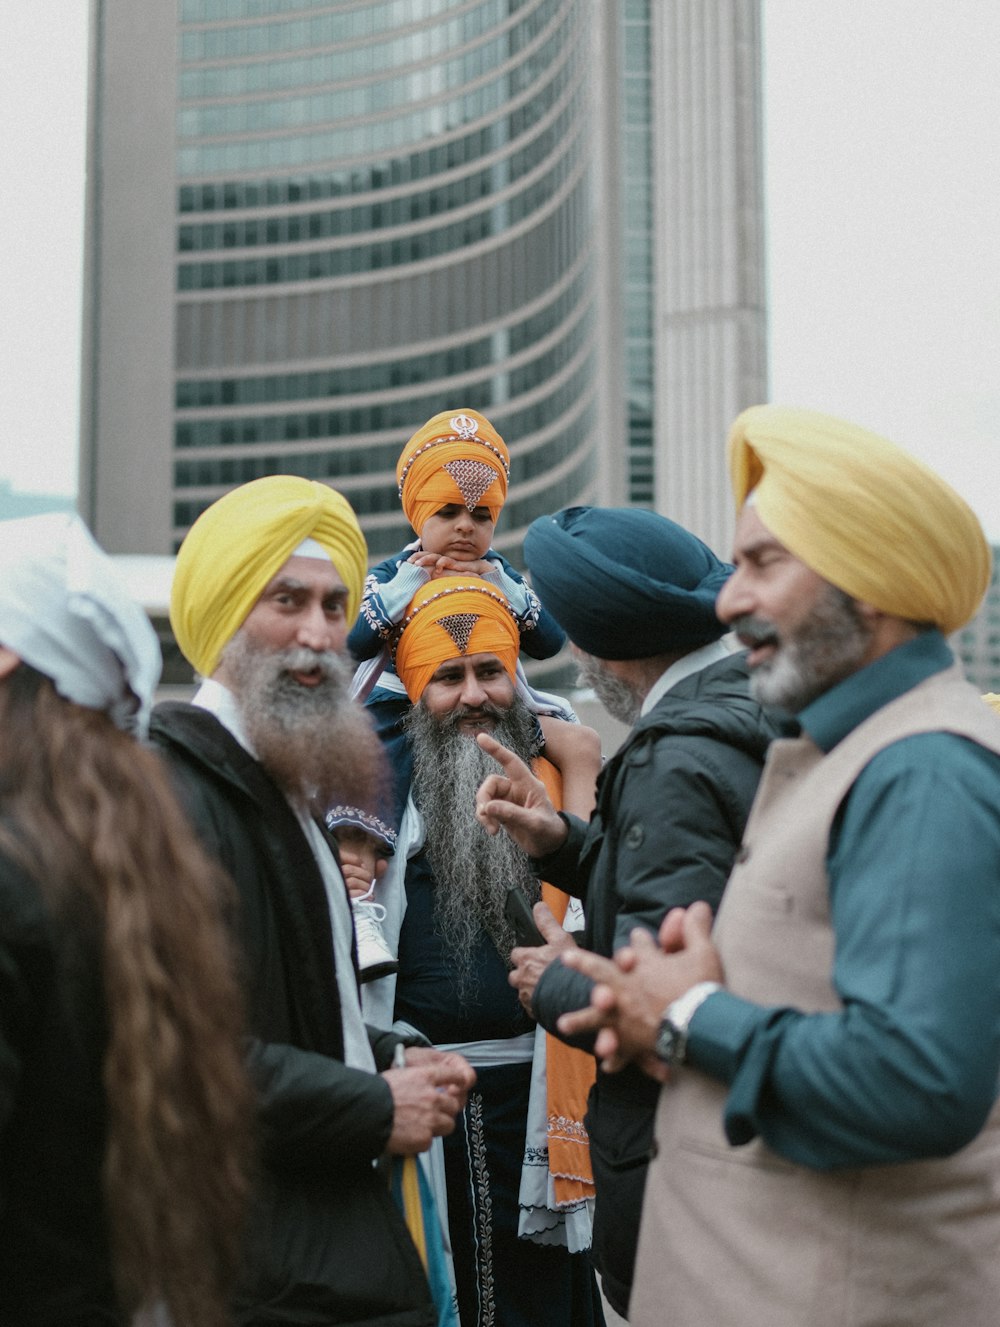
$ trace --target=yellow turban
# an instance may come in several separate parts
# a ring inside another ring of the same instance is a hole
[[[367,563],[367,547],[352,507],[342,495],[324,484],[293,476],[272,476],[256,480],[228,492],[205,511],[191,527],[178,552],[171,596],[170,619],[180,650],[202,676],[213,674],[224,647],[238,630],[268,583],[306,537],[315,540],[327,553],[348,590],[347,615],[352,624],[357,614]]]
[[[489,653],[497,655],[512,681],[515,677],[520,641],[517,623],[505,597],[486,582],[478,578],[452,576],[433,579],[415,595],[400,626],[395,655],[396,670],[412,702],[417,703],[437,668],[447,660],[471,654]]]
[[[396,475],[404,513],[418,536],[427,518],[448,504],[464,504],[470,512],[477,506],[487,506],[494,524],[505,502],[509,475],[509,453],[504,441],[485,417],[474,410],[444,411],[434,416],[409,439],[397,462]]]
[[[982,699],[998,714],[1000,714],[1000,695],[991,692],[983,694]]]
[[[977,517],[955,491],[933,471],[888,440],[843,420],[804,410],[766,405],[748,408],[735,421],[728,440],[728,467],[738,508],[752,492],[761,521],[798,558],[834,586],[888,614],[919,623],[934,623],[946,634],[958,629],[975,614],[989,585],[991,554]]]

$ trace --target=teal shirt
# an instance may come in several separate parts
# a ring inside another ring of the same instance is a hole
[[[821,1169],[902,1161],[951,1153],[976,1136],[994,1103],[1000,1071],[1000,757],[963,737],[939,732],[912,736],[894,743],[871,760],[854,784],[832,828],[827,857],[835,948],[833,984],[844,1006],[840,1012],[806,1014],[790,1008],[764,1008],[721,990],[702,1004],[691,1021],[688,1062],[730,1085],[723,1119],[730,1143],[744,1143],[759,1134],[772,1149],[794,1162]],[[910,641],[828,691],[798,716],[804,731],[827,753],[870,714],[953,662],[943,636],[933,630]]]

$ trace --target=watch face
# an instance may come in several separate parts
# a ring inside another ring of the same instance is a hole
[[[658,1032],[655,1045],[656,1056],[668,1064],[672,1064],[676,1061],[682,1042],[682,1033],[668,1020],[664,1019],[661,1023]]]

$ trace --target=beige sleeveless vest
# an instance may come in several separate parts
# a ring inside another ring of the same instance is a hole
[[[732,1148],[722,1132],[725,1086],[692,1069],[681,1069],[661,1094],[656,1126],[657,1154],[649,1171],[630,1314],[631,1327],[993,1327],[1000,1323],[1000,1109],[995,1108],[979,1138],[951,1158],[824,1173],[786,1162],[758,1140]],[[834,941],[829,915],[825,857],[831,823],[843,797],[875,753],[904,736],[926,731],[954,731],[1000,754],[1000,726],[956,668],[934,676],[871,716],[825,757],[808,738],[774,743],[714,930],[730,990],[752,1001],[814,1012],[841,1008],[830,982]]]

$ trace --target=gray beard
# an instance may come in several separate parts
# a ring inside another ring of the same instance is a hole
[[[475,794],[485,778],[498,772],[499,765],[482,751],[474,739],[456,728],[465,711],[464,707],[438,718],[418,702],[407,715],[406,724],[414,755],[413,796],[425,825],[425,848],[435,879],[434,903],[435,925],[454,964],[454,977],[460,997],[469,991],[475,945],[484,929],[507,964],[516,940],[504,912],[507,886],[516,885],[532,904],[540,897],[540,886],[527,854],[502,832],[490,837],[474,816]],[[533,716],[516,694],[511,709],[505,712],[487,703],[479,707],[497,721],[493,736],[529,764],[535,733]]]
[[[642,700],[625,682],[606,668],[602,661],[581,651],[577,659],[579,685],[592,688],[600,704],[614,718],[631,727],[638,718],[641,710]]]
[[[347,660],[334,652],[316,652],[304,647],[272,652],[257,647],[241,630],[222,652],[246,732],[260,763],[292,801],[318,814],[339,802],[372,812],[378,811],[388,783],[384,751],[365,710],[350,697],[352,670]],[[295,682],[292,672],[319,667],[323,679],[313,688]]]
[[[750,682],[751,694],[761,705],[780,708],[797,713],[860,667],[872,636],[851,597],[830,585],[805,619],[788,636],[780,637],[772,623],[763,618],[749,615],[736,619],[730,624],[744,642],[751,644],[777,640],[778,648],[771,659],[753,669]]]

